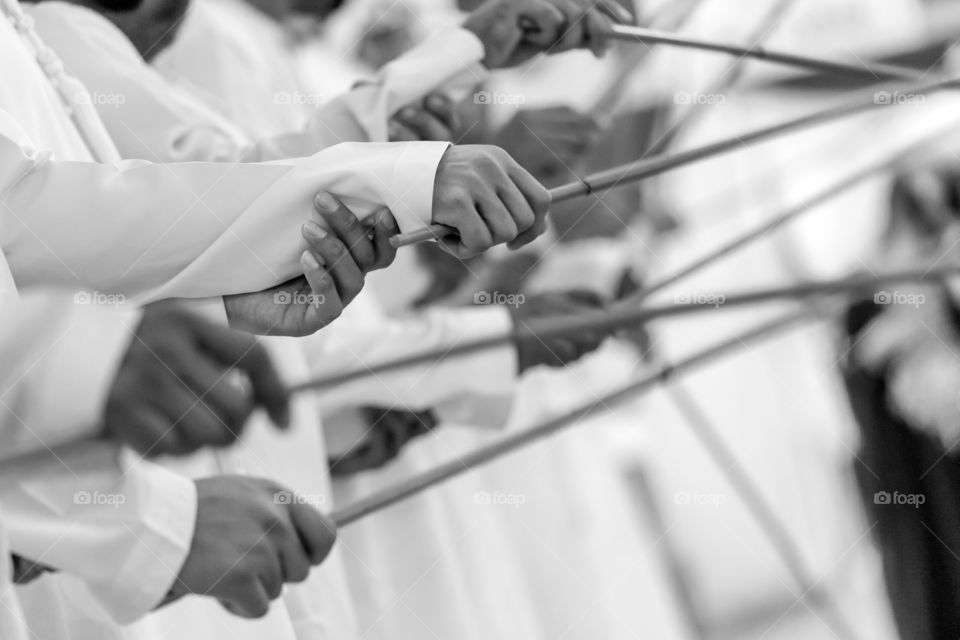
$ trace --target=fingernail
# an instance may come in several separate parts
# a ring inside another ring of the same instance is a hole
[[[320,192],[316,194],[314,202],[315,206],[320,212],[333,213],[339,209],[339,205],[335,198],[330,194],[326,192]]]
[[[401,110],[401,116],[408,119],[417,116],[417,110],[411,107],[407,107]]]
[[[427,104],[434,108],[441,108],[446,106],[447,100],[445,96],[438,94],[433,94],[427,97]]]
[[[319,262],[309,251],[305,251],[301,256],[300,261],[302,266],[310,270],[318,270],[322,268]]]
[[[303,230],[305,234],[315,239],[321,240],[327,237],[328,234],[326,230],[314,221],[309,221],[303,225]]]

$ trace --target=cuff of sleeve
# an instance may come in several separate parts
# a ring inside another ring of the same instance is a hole
[[[481,63],[485,55],[485,47],[478,37],[470,31],[460,27],[446,27],[435,30],[418,46],[384,66],[380,73],[380,83],[388,87],[391,110],[398,109],[413,99],[439,89],[452,92],[465,88],[472,88],[484,81],[489,73]]]
[[[213,297],[211,298],[202,298],[178,299],[177,303],[184,308],[209,321],[220,326],[229,327],[229,322],[223,297]]]
[[[69,390],[71,402],[52,402],[47,398],[35,398],[30,404],[32,414],[28,422],[36,428],[31,431],[53,441],[37,443],[38,446],[49,446],[86,434],[92,426],[100,424],[105,403],[121,362],[128,349],[141,316],[140,311],[125,311],[81,305],[65,327],[64,338],[56,342],[43,358],[42,381],[32,387],[38,391],[46,393],[51,389]],[[71,425],[82,432],[78,433],[66,427]],[[56,434],[55,439],[49,438],[49,434]]]
[[[88,582],[89,591],[119,624],[131,623],[152,611],[164,600],[178,576],[192,545],[197,513],[197,499],[196,486],[192,480],[169,471],[156,464],[135,460],[143,505],[142,519],[129,529],[135,538],[125,558],[118,558],[114,574],[108,582]]]
[[[386,196],[387,204],[393,214],[402,233],[407,233],[429,226],[432,220],[434,187],[437,171],[442,158],[450,145],[445,142],[405,142],[390,180]]]
[[[90,593],[113,619],[122,624],[130,623],[155,609],[167,594],[191,548],[196,520],[197,498],[194,482],[123,451],[116,466],[100,468],[76,475],[61,474],[4,488],[3,497],[5,525],[12,551],[24,557],[36,560],[85,582]]]

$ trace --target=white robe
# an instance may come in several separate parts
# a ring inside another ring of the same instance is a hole
[[[402,228],[418,228],[430,220],[435,169],[448,144],[427,142],[388,145],[342,144],[301,159],[262,164],[219,164],[189,163],[157,165],[135,160],[108,166],[89,163],[89,155],[78,157],[55,147],[61,140],[77,147],[81,142],[31,55],[6,24],[3,45],[5,63],[12,79],[0,88],[0,105],[28,132],[39,149],[58,152],[31,156],[8,139],[0,140],[0,155],[3,159],[0,188],[6,206],[0,211],[7,229],[4,250],[18,285],[56,284],[68,287],[86,287],[148,299],[163,297],[205,297],[267,288],[299,273],[300,225],[311,214],[313,194],[322,188],[342,197],[360,217],[384,205],[390,206]],[[70,203],[71,216],[63,217],[64,202]]]
[[[127,460],[79,478],[67,473],[4,488],[4,527],[13,551],[25,557],[40,560],[89,583],[100,603],[119,619],[128,620],[144,613],[162,598],[174,578],[192,537],[195,506],[194,486],[150,464],[128,466]],[[9,381],[7,408],[28,419],[45,441],[94,426],[120,356],[125,349],[136,312],[112,313],[108,321],[98,320],[95,314],[65,313],[62,306],[35,307],[33,303],[20,319],[5,315],[6,329],[23,332],[25,325],[35,334],[31,341],[15,340],[7,345],[5,361],[12,376],[32,373],[16,385],[17,377]],[[5,178],[45,160],[40,150],[54,146],[69,156],[90,157],[68,118],[57,109],[58,102],[6,18],[0,20],[0,45],[7,71],[0,106],[0,145],[9,152],[0,164]],[[77,492],[125,495],[123,504],[82,504],[74,497]],[[4,244],[11,235],[7,220],[23,214],[24,210],[7,206],[2,224]],[[10,413],[4,415],[5,431],[13,436],[23,423]],[[29,175],[8,190],[33,197]],[[16,439],[25,447],[37,444],[20,431]],[[88,369],[78,379],[70,380],[80,362]],[[43,591],[47,577],[38,580],[28,589]],[[49,606],[44,618],[56,618],[59,610]],[[66,199],[59,201],[59,211],[74,203]],[[2,277],[12,289],[12,279],[8,272]]]
[[[681,382],[710,414],[711,419],[801,547],[804,560],[850,622],[861,626],[862,636],[892,638],[893,629],[879,576],[878,562],[849,472],[850,458],[859,444],[836,374],[837,360],[832,332],[810,327],[748,348]],[[795,583],[743,504],[671,406],[658,393],[647,407],[651,424],[678,424],[676,428],[650,430],[652,455],[643,456],[672,527],[671,538],[684,560],[704,616],[732,636],[796,634],[805,637],[830,637],[817,615],[796,604],[790,616],[775,619],[798,598]],[[943,126],[957,109],[932,98],[924,108],[910,107],[851,119],[675,171],[659,181],[666,204],[686,222],[676,242],[657,249],[654,281],[830,183]],[[863,269],[886,205],[889,176],[879,176],[663,293],[658,302],[673,302],[676,297],[784,284],[801,277],[836,277]],[[887,44],[917,33],[913,2],[888,2],[880,12],[872,2],[798,3],[810,13],[796,28],[789,19],[767,44],[791,49],[818,39],[846,43],[866,38]],[[681,147],[688,148],[813,111],[831,98],[827,93],[728,96],[725,104],[706,107],[703,119],[682,137]],[[675,359],[791,308],[770,305],[661,323],[655,335],[662,351]],[[729,60],[688,59],[686,66],[673,51],[674,69],[689,69],[676,75],[697,87],[707,86],[729,67]],[[857,17],[850,21],[858,34],[842,31],[823,14],[832,9]],[[760,609],[772,612],[753,627],[722,627]],[[698,493],[722,497],[722,506],[696,505],[676,498]]]
[[[90,87],[94,95],[124,95],[128,100],[117,108],[105,102],[97,105],[123,156],[140,155],[154,159],[232,161],[253,156],[261,159],[321,147],[327,142],[315,132],[340,121],[352,124],[336,131],[364,138],[384,137],[387,114],[450,78],[453,67],[470,66],[421,51],[405,56],[381,72],[378,82],[333,102],[313,117],[313,126],[251,143],[247,136],[184,90],[179,90],[145,64],[121,32],[95,12],[61,3],[44,3],[32,12],[42,35],[70,60],[70,69]],[[466,310],[403,320],[383,321],[362,331],[350,318],[366,315],[358,299],[339,321],[310,343],[319,351],[311,353],[313,375],[329,374],[415,349],[452,344],[479,331],[504,331],[510,326],[505,312],[498,309]],[[266,621],[252,623],[232,619],[214,604],[197,602],[176,605],[145,620],[129,632],[142,634],[188,628],[204,638],[221,631],[233,638],[241,634],[253,637],[351,637],[350,616],[344,605],[338,610],[325,605],[295,609],[291,601],[346,604],[336,586],[344,582],[332,568],[339,559],[332,557],[304,584],[290,588]],[[266,424],[251,425],[252,433],[237,450],[202,461],[167,464],[192,475],[210,474],[218,469],[262,473],[290,482],[300,492],[327,500],[326,461],[315,412],[299,411],[294,432],[274,436]],[[360,382],[317,396],[323,405],[396,404],[400,395],[418,406],[431,406],[459,392],[467,379],[489,382],[472,385],[474,390],[499,393],[512,383],[515,364],[511,349],[454,360],[440,367],[423,366],[410,371]],[[268,341],[279,364],[294,382],[303,377],[303,357],[294,341]],[[481,52],[477,39],[463,30],[453,30],[438,34],[431,47],[460,47],[461,59],[476,59]]]
[[[471,510],[444,485],[405,505],[355,524],[341,532],[340,539],[364,638],[438,636],[479,639],[538,636],[517,571],[503,550],[508,545],[494,526],[475,519],[462,519]],[[242,85],[223,81],[249,69],[290,69],[293,64],[288,46],[270,46],[284,41],[276,23],[239,2],[203,2],[189,19],[181,41],[159,59],[159,67],[170,78],[191,78],[193,85],[220,87],[214,102],[253,137],[284,131],[270,126],[274,122],[298,129],[323,117],[323,113],[303,112],[300,123],[268,98],[273,94],[306,95],[295,85],[275,83],[275,77],[249,78]],[[440,311],[409,317],[388,318],[365,290],[332,326],[304,341],[312,373],[321,376],[371,364],[423,349],[455,344],[466,338],[506,331],[511,326],[506,310],[493,308]],[[361,404],[414,409],[438,408],[444,417],[470,421],[473,407],[455,400],[469,394],[488,409],[512,391],[516,373],[515,353],[511,347],[357,381],[317,396],[324,412]],[[474,37],[458,29],[442,31],[419,47],[383,68],[372,86],[387,96],[422,94],[463,75],[463,84],[472,84],[481,77],[474,69],[483,52]],[[335,482],[336,502],[344,504],[435,464],[450,450],[443,445],[445,428],[412,445],[388,468]],[[385,135],[386,119],[403,100],[376,98],[376,110],[366,109],[369,135]],[[368,427],[358,420],[345,420],[327,434],[335,448],[355,443]],[[186,53],[214,43],[225,54],[200,57]],[[364,93],[352,91],[329,104],[348,103]],[[269,43],[252,54],[243,43],[251,41]],[[232,13],[243,15],[247,30],[231,20]],[[249,118],[250,105],[259,105],[265,112]]]
[[[296,273],[298,226],[310,214],[312,193],[320,187],[340,194],[360,212],[387,204],[402,188],[405,198],[393,207],[402,226],[417,219],[416,227],[429,219],[433,172],[447,145],[348,146],[300,160],[270,165],[153,165],[141,162],[96,166],[33,57],[33,53],[4,20],[0,26],[0,37],[7,80],[0,89],[4,121],[21,125],[0,140],[0,190],[3,194],[4,252],[21,287],[42,282],[147,297],[168,295],[205,296],[272,285]],[[194,483],[158,467],[134,462],[118,487],[116,478],[94,478],[110,492],[123,492],[128,501],[106,514],[85,504],[81,511],[62,485],[31,486],[5,501],[12,547],[27,557],[38,556],[84,579],[96,588],[99,602],[88,611],[123,621],[134,619],[153,607],[165,595],[190,545],[195,509]],[[46,606],[40,619],[51,636],[69,631],[59,609]],[[43,577],[26,590],[49,602],[48,587],[53,580],[70,583],[72,576]],[[426,183],[421,200],[408,192],[423,177]],[[102,631],[83,627],[74,631],[105,637]],[[126,557],[119,567],[105,558]]]

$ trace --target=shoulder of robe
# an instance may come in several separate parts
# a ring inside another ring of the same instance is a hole
[[[72,64],[82,61],[82,53],[96,54],[96,62],[102,66],[115,66],[121,62],[125,64],[132,60],[139,65],[145,65],[135,46],[120,29],[97,11],[71,3],[59,2],[43,2],[25,6],[29,14],[34,18],[36,30],[45,42],[63,57],[68,70]]]

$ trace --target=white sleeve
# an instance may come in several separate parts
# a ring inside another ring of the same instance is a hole
[[[190,548],[195,520],[196,499],[194,483],[126,453],[75,462],[63,458],[38,471],[36,478],[3,481],[0,499],[5,509],[3,524],[13,552],[74,575],[86,582],[95,598],[122,624],[148,613],[162,600],[172,584]],[[0,435],[4,457],[92,434],[100,423],[104,402],[140,316],[139,312],[93,306],[90,298],[27,293],[21,301],[4,303],[0,316]]]
[[[418,315],[387,320],[371,328],[353,329],[349,324],[335,323],[323,331],[302,340],[312,376],[321,377],[365,368],[403,356],[437,348],[452,347],[466,340],[505,334],[512,330],[512,321],[506,309],[490,307],[473,309],[451,309],[437,308]],[[501,396],[511,394],[518,376],[516,350],[511,344],[500,347],[382,374],[372,375],[317,393],[316,397],[324,413],[355,406],[401,407],[413,410],[426,410],[464,395]]]
[[[50,294],[27,294],[21,301],[4,304],[0,316],[0,410],[0,437],[3,453],[0,459],[91,435],[100,425],[105,402],[123,356],[126,352],[140,318],[140,312],[130,309],[113,309],[94,306],[87,293],[72,297]]]
[[[462,28],[445,28],[436,31],[413,49],[384,65],[372,81],[358,86],[319,109],[309,124],[308,131],[320,143],[328,145],[347,140],[387,141],[388,137],[388,120],[405,106],[420,100],[432,92],[442,90],[452,93],[476,86],[486,78],[487,72],[480,62],[485,55],[483,43],[471,32]]]
[[[254,141],[192,93],[165,78],[160,71],[147,64],[125,35],[102,16],[87,8],[51,3],[30,7],[39,34],[58,51],[70,70],[88,88],[98,112],[123,157],[158,161],[256,162],[308,156],[342,142],[387,141],[387,120],[404,106],[440,88],[466,83],[476,85],[487,75],[479,61],[484,57],[484,46],[472,32],[459,28],[440,30],[411,51],[384,66],[372,81],[319,108],[305,129]]]
[[[87,288],[139,297],[139,302],[172,297],[208,297],[263,290],[301,274],[297,261],[304,248],[299,229],[313,211],[312,199],[319,189],[338,195],[361,219],[383,205],[391,208],[403,232],[428,225],[432,214],[433,183],[438,165],[449,144],[433,142],[341,144],[304,159],[264,164],[189,163],[164,165],[131,160],[113,166],[79,162],[51,162],[48,154],[38,154],[0,136],[0,227],[4,228],[3,250],[20,288],[40,284]]]
[[[129,623],[153,610],[164,598],[175,580],[190,549],[196,520],[197,497],[194,482],[129,454],[122,454],[116,465],[75,475],[66,471],[46,474],[42,479],[5,487],[2,496],[5,529],[13,552],[83,579],[92,594],[119,623]]]

